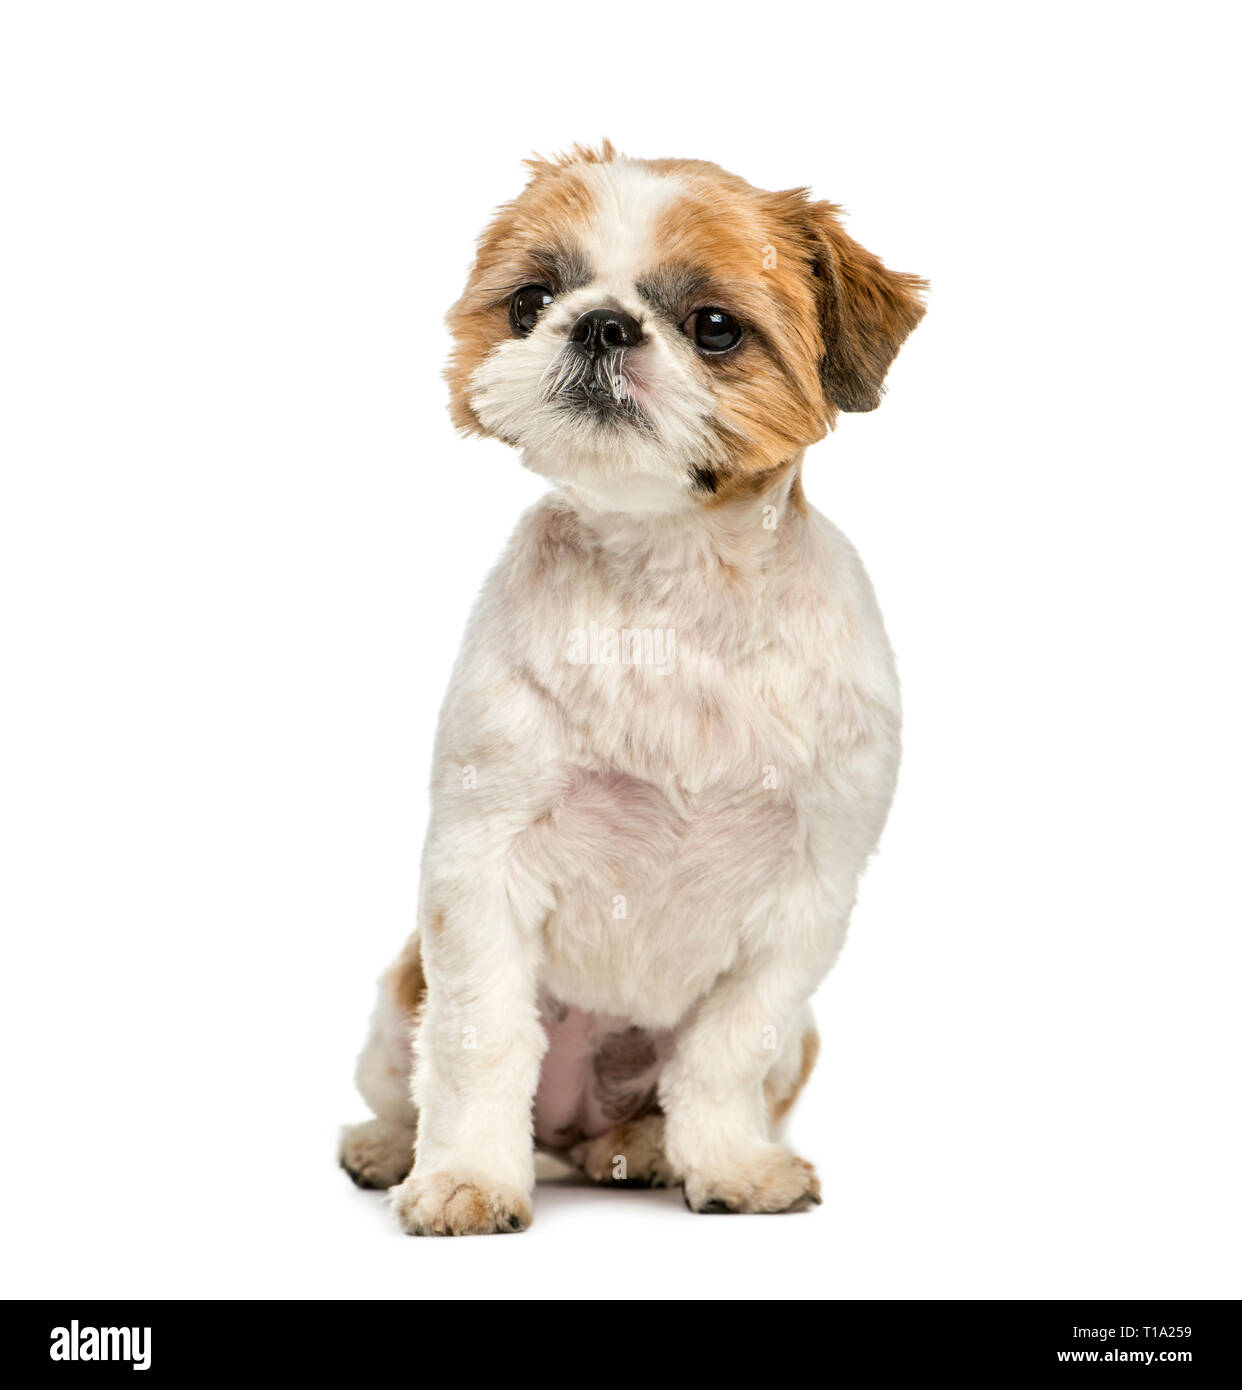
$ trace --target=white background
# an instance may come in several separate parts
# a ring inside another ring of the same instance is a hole
[[[9,4],[0,21],[0,392],[3,402],[0,562],[4,1293],[47,1296],[1239,1296],[1238,1221],[1237,201],[1225,5],[582,5],[227,4]],[[522,185],[521,157],[606,135],[633,154],[708,157],[768,188],[803,184],[849,207],[853,234],[895,266],[931,277],[931,310],[894,368],[881,410],[851,417],[807,459],[807,492],[857,543],[873,577],[902,664],[908,749],[889,833],[867,879],[844,958],[817,998],[824,1055],[790,1133],[826,1180],[827,1203],[810,1216],[700,1220],[675,1195],[541,1187],[535,1227],[516,1240],[414,1241],[333,1166],[337,1124],[365,1115],[350,1078],[377,975],[411,928],[433,722],[471,596],[538,483],[501,444],[456,440],[445,413],[443,324],[488,211]]]

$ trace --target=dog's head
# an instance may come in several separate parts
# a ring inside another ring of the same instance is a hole
[[[688,497],[708,501],[764,488],[832,424],[838,411],[868,411],[878,406],[886,370],[922,314],[920,278],[891,271],[843,232],[835,205],[809,201],[805,190],[765,193],[708,162],[626,159],[606,144],[599,152],[576,148],[567,158],[531,162],[532,178],[520,197],[501,209],[484,233],[465,292],[447,318],[456,342],[447,372],[455,422],[467,431],[498,437],[520,448],[529,468],[618,507],[663,508]]]

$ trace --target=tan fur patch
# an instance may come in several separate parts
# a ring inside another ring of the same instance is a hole
[[[388,981],[394,999],[403,1013],[414,1019],[421,1007],[426,991],[426,982],[423,968],[419,935],[415,933],[406,944],[401,955],[388,973]]]
[[[768,1085],[764,1085],[771,1123],[776,1124],[788,1114],[810,1076],[819,1054],[820,1042],[816,1030],[809,1028],[803,1033],[801,1047],[801,1062],[798,1076],[790,1089],[782,1095],[777,1093]]]
[[[690,190],[666,211],[655,234],[664,261],[692,270],[712,287],[701,296],[740,319],[749,328],[741,346],[731,353],[704,359],[701,366],[719,402],[719,418],[731,446],[715,487],[714,497],[748,491],[754,478],[764,479],[762,486],[800,450],[822,437],[829,423],[818,370],[823,351],[817,298],[812,281],[811,264],[801,227],[782,216],[783,204],[710,165],[697,166],[686,162],[677,171]]]
[[[675,1185],[676,1176],[663,1152],[664,1116],[658,1110],[616,1125],[603,1134],[577,1144],[568,1156],[588,1177],[597,1182],[662,1187]]]
[[[448,1197],[444,1206],[446,1220],[451,1229],[466,1232],[481,1232],[487,1230],[491,1223],[491,1209],[482,1191],[473,1184],[461,1184]]]
[[[469,381],[474,371],[498,344],[513,336],[507,311],[511,294],[522,285],[548,280],[547,269],[532,255],[542,250],[572,250],[594,209],[594,194],[581,169],[613,158],[611,145],[598,153],[576,146],[571,154],[555,161],[527,160],[533,178],[518,198],[500,208],[479,239],[475,261],[465,292],[445,318],[455,342],[444,374],[450,388],[450,410],[454,424],[466,433],[486,433],[468,400]]]

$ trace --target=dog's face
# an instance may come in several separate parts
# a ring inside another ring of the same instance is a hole
[[[693,500],[706,504],[769,486],[835,420],[836,412],[874,409],[890,362],[923,313],[918,278],[890,271],[842,231],[834,205],[809,202],[804,190],[766,194],[708,162],[622,159],[606,144],[600,153],[578,149],[561,161],[532,163],[533,177],[521,196],[500,211],[484,234],[466,290],[448,318],[456,342],[447,373],[457,425],[516,445],[530,468],[617,507],[658,510]]]

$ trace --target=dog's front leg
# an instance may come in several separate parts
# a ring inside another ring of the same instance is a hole
[[[725,974],[679,1030],[673,1054],[662,1073],[659,1098],[666,1115],[665,1153],[685,1182],[685,1203],[695,1212],[778,1212],[804,1210],[819,1203],[820,1183],[811,1165],[771,1139],[762,1082],[794,1029],[803,1022],[802,1008],[827,965],[811,973],[796,965],[783,953]]]
[[[426,1006],[417,1031],[414,1094],[419,1116],[415,1166],[404,1182],[392,1190],[393,1203],[406,1233],[418,1235],[499,1234],[523,1229],[532,1221],[533,1160],[532,1109],[546,1037],[537,1012],[537,935],[533,922],[520,920],[501,871],[480,866],[475,883],[440,885],[431,902],[422,939],[428,986]]]

